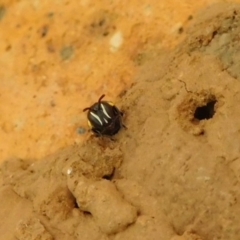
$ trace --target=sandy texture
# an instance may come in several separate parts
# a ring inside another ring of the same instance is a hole
[[[6,240],[19,239],[41,239],[74,240],[78,239],[99,240],[194,240],[239,239],[240,231],[240,204],[240,170],[239,147],[240,137],[239,106],[240,96],[238,39],[240,30],[240,5],[223,3],[214,5],[202,11],[193,19],[185,40],[173,50],[165,54],[156,52],[143,66],[133,85],[119,96],[118,106],[124,113],[124,123],[128,129],[123,129],[115,136],[115,140],[91,137],[82,145],[74,145],[36,162],[18,159],[9,159],[1,165],[1,196],[2,210],[0,216],[3,222],[0,226],[0,233]]]
[[[0,121],[0,162],[11,156],[40,159],[74,143],[80,144],[88,138],[86,116],[81,110],[98,99],[102,94],[106,94],[106,99],[115,102],[119,93],[130,86],[140,65],[144,64],[158,48],[173,48],[184,36],[185,26],[189,21],[189,16],[194,15],[199,8],[220,0],[200,0],[196,1],[188,0],[147,0],[116,1],[102,0],[52,0],[0,0],[0,110],[1,114]]]

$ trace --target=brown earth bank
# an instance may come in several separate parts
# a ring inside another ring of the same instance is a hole
[[[88,138],[86,117],[82,110],[104,93],[110,100],[115,101],[119,93],[130,86],[140,65],[147,61],[157,48],[173,48],[185,35],[184,29],[190,18],[202,7],[217,1],[226,1],[224,0],[200,0],[196,1],[186,0],[177,1],[173,0],[133,0],[129,1],[89,0],[36,0],[32,1],[20,0],[0,0],[0,7],[0,126],[0,139],[2,139],[0,146],[0,162],[11,156],[40,159],[74,143],[80,144]]]
[[[127,127],[114,136],[114,141],[108,138],[90,138],[82,145],[75,145],[64,149],[39,161],[19,159],[7,159],[1,166],[1,192],[0,231],[1,239],[8,240],[16,239],[23,240],[47,239],[68,240],[84,239],[93,240],[105,239],[114,240],[133,239],[148,240],[189,240],[240,239],[240,203],[240,163],[239,154],[240,128],[238,103],[240,99],[240,75],[239,64],[240,50],[238,45],[240,28],[240,4],[221,3],[202,10],[192,21],[192,25],[188,28],[186,40],[170,52],[156,52],[143,66],[133,85],[119,96],[117,105],[124,113],[123,121]]]

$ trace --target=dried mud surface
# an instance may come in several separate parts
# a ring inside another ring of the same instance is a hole
[[[183,38],[185,32],[183,28],[189,21],[189,15],[195,15],[196,10],[216,1],[226,1],[224,0],[201,0],[193,2],[189,0],[178,1],[174,0],[131,0],[126,3],[123,1],[95,0],[64,0],[60,1],[38,0],[31,1],[19,0],[0,0],[0,103],[0,139],[4,139],[0,145],[0,162],[11,156],[40,159],[74,143],[80,144],[88,138],[86,117],[82,110],[97,99],[104,93],[110,100],[115,102],[119,93],[130,86],[140,65],[146,62],[156,52],[156,48],[172,48]]]
[[[239,51],[238,42],[240,29],[240,4],[220,3],[203,10],[194,19],[188,30],[186,40],[171,52],[158,54],[152,59],[145,63],[134,84],[119,96],[118,106],[124,111],[124,122],[128,129],[121,130],[115,137],[115,141],[105,138],[91,138],[82,145],[70,146],[37,162],[19,159],[10,159],[1,164],[1,192],[0,196],[2,205],[0,231],[2,239],[47,240],[104,239],[120,240],[124,239],[161,240],[190,240],[239,239],[240,191],[240,161],[239,156],[240,128],[238,103],[240,99],[239,64]]]

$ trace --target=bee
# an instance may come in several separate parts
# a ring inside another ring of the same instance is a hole
[[[87,117],[88,119],[88,124],[96,136],[100,136],[105,135],[112,136],[116,134],[121,128],[122,127],[126,128],[122,122],[122,118],[123,114],[112,102],[104,101],[101,100],[106,96],[104,95],[103,95],[99,98],[98,102],[95,103],[91,106],[82,110],[85,111],[83,112],[88,111]]]

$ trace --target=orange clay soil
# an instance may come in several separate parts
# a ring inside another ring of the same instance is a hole
[[[172,0],[133,0],[129,1],[89,0],[54,1],[42,0],[0,0],[0,131],[0,161],[10,156],[39,159],[61,148],[76,143],[80,143],[88,137],[86,116],[81,110],[93,103],[105,92],[107,99],[115,101],[119,93],[130,86],[138,68],[152,56],[157,48],[172,48],[184,35],[184,29],[190,16],[194,16],[196,11],[203,6],[217,1],[213,0],[184,0],[180,1]]]
[[[106,137],[100,138],[90,137],[82,145],[76,144],[65,148],[38,161],[12,158],[3,162],[0,169],[0,200],[1,204],[0,219],[0,235],[3,240],[126,240],[238,240],[240,235],[240,146],[240,118],[240,83],[239,60],[240,4],[221,3],[202,10],[193,19],[186,32],[186,40],[167,53],[156,50],[141,67],[134,83],[118,97],[118,105],[125,113],[123,120],[128,129],[122,129],[114,137],[114,141]]]

